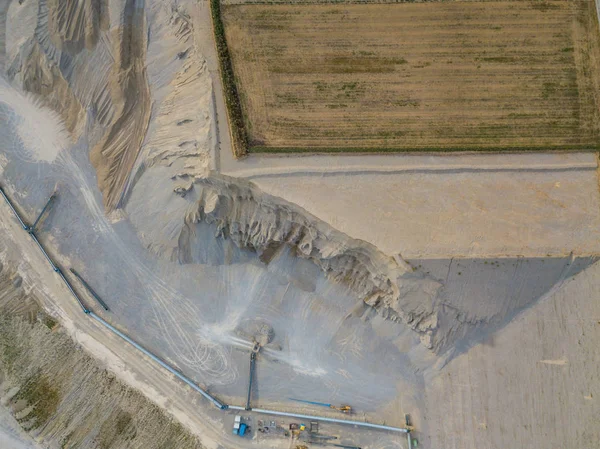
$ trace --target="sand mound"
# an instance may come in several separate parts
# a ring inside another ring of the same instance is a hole
[[[124,2],[117,14],[108,15],[108,2],[87,0],[78,2],[69,2],[54,0],[40,0],[36,12],[35,25],[30,36],[25,35],[27,27],[11,34],[11,39],[6,43],[9,59],[5,68],[9,79],[40,98],[45,104],[59,114],[74,141],[84,137],[91,148],[91,159],[97,171],[99,187],[103,194],[105,206],[110,210],[118,206],[130,173],[142,144],[150,114],[148,89],[144,66],[147,33],[144,12],[131,1]],[[10,13],[30,22],[34,9],[13,3]],[[120,7],[113,4],[114,13]],[[28,11],[17,11],[26,7]]]

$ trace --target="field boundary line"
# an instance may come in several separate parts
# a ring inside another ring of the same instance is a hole
[[[447,3],[456,0],[222,0],[223,6],[251,6],[255,5],[260,6],[313,6],[317,5],[334,6],[357,5],[381,5],[413,3]],[[490,3],[498,1],[517,2],[522,0],[473,0],[479,3]]]
[[[210,14],[219,72],[221,80],[221,88],[224,95],[228,126],[230,136],[232,151],[235,158],[239,158],[248,154],[248,137],[244,121],[244,118],[231,57],[226,39],[224,25],[222,20],[221,7],[221,0],[210,0]]]

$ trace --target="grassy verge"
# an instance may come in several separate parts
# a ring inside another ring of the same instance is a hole
[[[224,26],[222,21],[220,0],[211,0],[210,2],[214,34],[219,62],[221,79],[224,93],[232,140],[233,153],[237,157],[241,157],[248,153],[248,140],[240,99],[235,80],[231,59],[226,40]]]
[[[248,153],[336,153],[408,153],[431,152],[479,152],[483,153],[490,152],[522,152],[545,151],[588,151],[593,152],[600,151],[600,144],[592,144],[588,145],[580,144],[575,145],[563,145],[512,147],[428,147],[402,148],[372,148],[350,147],[281,147],[253,146],[248,149]]]

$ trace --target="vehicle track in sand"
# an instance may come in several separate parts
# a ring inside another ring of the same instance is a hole
[[[232,365],[228,351],[206,339],[195,342],[181,325],[190,316],[198,315],[197,306],[190,300],[179,293],[154,274],[143,262],[139,260],[127,250],[127,246],[115,232],[96,200],[92,188],[68,153],[62,152],[59,161],[64,167],[78,188],[95,223],[101,233],[112,241],[113,247],[130,272],[139,280],[150,303],[158,324],[172,352],[190,367],[206,375],[210,380],[225,383],[233,383],[237,378],[238,374]],[[173,308],[170,303],[175,297],[180,306]]]

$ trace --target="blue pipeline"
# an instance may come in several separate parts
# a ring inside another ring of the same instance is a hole
[[[35,234],[31,233],[29,234],[43,254],[51,266],[53,270],[53,271],[58,272],[60,271],[58,267],[56,266],[39,241],[35,235]]]
[[[107,322],[85,306],[60,269],[56,266],[39,241],[33,232],[29,234],[37,245],[53,269],[61,278],[82,309],[84,313],[88,315],[115,334],[133,346],[200,394],[211,402],[218,408],[222,410],[232,409],[241,411],[249,409],[243,407],[224,404],[204,390],[191,380],[170,366],[126,335]],[[408,438],[409,449],[411,449],[410,429],[374,424],[362,421],[355,421],[318,416],[284,412],[272,410],[250,408],[249,410],[258,413],[271,415],[292,417],[316,420],[333,423],[340,424],[406,433]],[[29,230],[22,220],[10,201],[0,186],[0,193],[3,197],[24,230]],[[331,404],[288,398],[291,400],[316,405],[330,407]]]
[[[29,232],[30,228],[26,226],[0,186],[0,192],[16,217],[19,221],[24,230],[28,232],[53,269],[61,278],[83,311],[117,335],[129,343],[173,374],[209,400],[220,409],[226,409],[227,405],[222,403],[202,389],[192,381],[174,369],[157,357],[145,349],[133,340],[109,324],[86,307],[60,269],[56,266],[51,258],[47,253],[33,232]],[[52,201],[50,200],[47,205]]]
[[[6,195],[1,186],[0,189],[0,194],[1,194],[8,205],[24,230],[27,230],[28,228],[21,219],[18,213],[13,206],[11,202]]]
[[[130,344],[181,380],[214,404],[218,408],[223,410],[228,408],[228,405],[222,403],[201,388],[191,380],[177,371],[126,335],[111,325],[93,312],[89,311],[89,316],[96,320],[115,334]]]
[[[65,277],[61,270],[58,270],[57,272],[72,294],[75,298],[79,305],[82,309],[84,313],[89,314],[90,310],[85,306],[79,297],[73,289],[70,283]]]
[[[30,229],[23,221],[10,200],[5,193],[1,186],[0,188],[0,193],[10,208],[14,215],[17,219],[23,229],[29,231]],[[34,241],[45,257],[50,264],[52,268],[55,272],[59,271],[58,267],[55,265],[35,235],[31,231],[30,234]]]
[[[398,432],[405,433],[410,433],[409,429],[383,425],[374,424],[362,421],[354,421],[342,419],[324,417],[311,415],[283,412],[273,410],[252,408],[253,412],[270,415],[282,416],[300,418],[311,420],[316,420],[333,423],[364,427],[368,428]]]
[[[72,268],[70,268],[71,273],[76,277],[79,279],[79,280],[83,285],[96,300],[106,311],[110,310],[108,306],[106,304],[100,297],[86,281]]]
[[[330,404],[318,402],[303,400],[302,399],[288,398],[293,401],[305,403],[315,405],[327,407],[331,407],[332,405]]]

